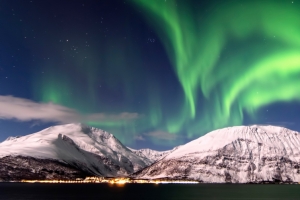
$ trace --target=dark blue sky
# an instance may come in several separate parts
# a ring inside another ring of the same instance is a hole
[[[286,38],[292,38],[297,41],[296,34],[299,28],[286,34],[279,30],[285,26],[271,20],[273,14],[282,14],[276,10],[281,7],[281,11],[290,10],[290,13],[298,13],[297,2],[283,1],[268,1],[260,9],[271,8],[268,15],[259,12],[260,7],[249,1],[189,1],[155,0],[152,5],[143,0],[108,0],[98,1],[92,0],[78,1],[64,0],[60,1],[16,0],[2,0],[0,7],[0,142],[10,136],[23,135],[39,131],[51,125],[76,122],[80,122],[109,131],[127,145],[134,148],[151,148],[163,150],[185,143],[215,129],[233,125],[266,124],[282,126],[300,131],[299,121],[300,115],[299,99],[300,91],[289,84],[299,84],[300,61],[297,69],[292,72],[290,64],[286,65],[287,76],[280,68],[269,71],[261,67],[261,72],[266,74],[264,79],[253,72],[261,62],[272,63],[277,53],[295,51],[281,59],[287,63],[294,58],[289,55],[297,54],[300,46],[295,42],[292,46]],[[229,95],[240,85],[244,84],[241,77],[249,78],[250,84],[244,86],[234,98]],[[232,9],[246,21],[242,23],[235,21],[227,14]],[[259,97],[254,97],[250,85],[258,92],[265,92]],[[261,18],[250,17],[252,12],[257,12]],[[215,68],[210,71],[201,65],[210,65]],[[288,96],[283,98],[276,94],[276,87],[278,92]],[[275,37],[269,35],[268,30],[272,30]],[[276,36],[282,41],[273,41]],[[285,87],[290,93],[283,93]]]

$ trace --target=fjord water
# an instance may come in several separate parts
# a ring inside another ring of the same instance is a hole
[[[300,199],[300,185],[272,185],[224,184],[162,184],[158,185],[152,184],[128,184],[120,186],[105,184],[37,184],[15,183],[0,183],[0,199],[5,200],[81,200],[85,199],[89,200],[110,199],[119,200],[117,199],[138,200],[152,199],[156,200],[160,199],[185,200],[208,199],[222,199],[226,200],[233,199],[239,199],[248,200],[253,199],[257,200],[276,199],[282,199],[286,200],[291,199]]]

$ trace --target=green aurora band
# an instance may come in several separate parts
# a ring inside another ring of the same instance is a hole
[[[85,123],[112,132],[123,142],[129,145],[135,135],[158,130],[180,135],[176,141],[164,141],[153,138],[153,142],[165,145],[172,145],[180,143],[179,139],[185,137],[192,138],[221,127],[243,124],[244,115],[246,114],[259,121],[258,111],[265,106],[278,102],[300,101],[300,6],[287,0],[231,1],[207,1],[200,13],[190,0],[131,0],[134,9],[141,10],[147,22],[152,25],[164,46],[182,88],[182,94],[172,97],[172,103],[164,99],[164,92],[158,81],[153,81],[153,74],[146,80],[137,75],[144,73],[142,56],[139,52],[139,47],[133,43],[124,44],[124,40],[113,39],[102,42],[103,50],[93,49],[86,53],[90,59],[85,61],[83,53],[65,72],[57,73],[66,68],[52,68],[58,64],[54,63],[48,65],[50,75],[41,78],[34,83],[36,100],[46,102],[50,101],[73,108],[82,113],[89,113],[98,112],[112,114],[124,112],[132,112],[139,113],[141,117],[135,120],[120,120],[90,121]],[[140,84],[145,88],[141,97],[142,104],[134,103],[135,92],[139,90]],[[106,88],[106,93],[99,89],[99,79]],[[71,41],[86,42],[79,38],[71,38]],[[76,82],[69,77],[81,77],[80,81]],[[111,93],[111,97],[104,96]]]
[[[135,7],[142,8],[145,18],[155,29],[165,47],[185,94],[185,102],[182,110],[177,114],[182,117],[167,124],[167,130],[173,133],[188,130],[188,136],[196,135],[203,131],[207,131],[225,126],[242,124],[244,112],[255,118],[255,113],[258,109],[275,102],[285,102],[300,100],[300,14],[300,6],[290,1],[267,0],[261,1],[219,1],[217,6],[208,6],[206,13],[201,13],[194,9],[190,1],[162,0],[132,0]]]

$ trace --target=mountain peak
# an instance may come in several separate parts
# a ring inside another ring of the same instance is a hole
[[[184,145],[177,150],[172,153],[176,152],[178,156],[183,155],[187,153],[197,152],[212,151],[219,149],[230,143],[234,142],[234,141],[239,139],[255,141],[255,142],[264,143],[272,147],[281,146],[283,141],[288,140],[288,138],[295,135],[300,138],[300,136],[298,132],[290,130],[286,128],[276,126],[266,125],[253,125],[249,126],[236,126],[224,128],[212,131],[203,136],[200,137]],[[167,155],[171,157],[171,154]]]
[[[51,131],[68,133],[73,132],[77,132],[82,134],[82,133],[94,138],[97,137],[107,138],[111,138],[111,137],[115,138],[112,134],[108,132],[101,129],[95,128],[96,127],[91,127],[85,124],[81,123],[70,123],[68,124],[58,125],[52,126],[46,129],[43,130],[41,130],[46,132],[51,130]]]
[[[268,125],[251,125],[249,126],[236,126],[224,128],[212,131],[206,134],[204,137],[208,135],[211,137],[213,136],[223,138],[234,137],[238,137],[247,138],[252,136],[250,135],[261,134],[269,134],[273,135],[288,134],[297,133],[297,132],[283,127]],[[199,139],[203,137],[198,138]]]
[[[8,141],[14,140],[23,136],[9,136],[8,138],[3,141],[3,142]]]
[[[0,144],[0,158],[7,156],[13,156],[17,155],[42,159],[48,159],[61,160],[75,166],[79,165],[93,174],[112,176],[117,176],[129,174],[146,166],[145,161],[132,152],[110,133],[96,128],[87,126],[83,124],[77,123],[75,124],[68,124],[52,126],[39,132],[17,138],[10,139]]]
[[[73,129],[86,129],[90,128],[90,127],[82,123],[71,123],[67,124],[62,124],[51,126],[43,130],[56,129],[70,129],[68,130]]]
[[[298,170],[300,165],[300,151],[299,147],[300,141],[300,136],[299,132],[276,126],[254,125],[249,126],[238,126],[225,128],[213,131],[205,135],[182,146],[151,166],[136,174],[137,178],[181,178],[201,181],[206,182],[224,182],[245,183],[249,182],[278,181],[288,182],[295,181],[299,182],[300,178],[300,170]]]

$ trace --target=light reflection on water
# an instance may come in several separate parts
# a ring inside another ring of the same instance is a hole
[[[286,200],[291,199],[300,199],[300,185],[244,185],[210,184],[198,184],[194,185],[176,184],[162,184],[158,185],[152,184],[125,184],[121,187],[116,185],[104,184],[38,184],[16,183],[0,183],[0,200],[72,200],[77,200],[110,199],[119,200],[117,199],[139,200],[152,199],[156,200],[161,199],[183,200],[210,199],[240,199],[247,200],[254,199],[258,200],[277,199],[282,199]]]

